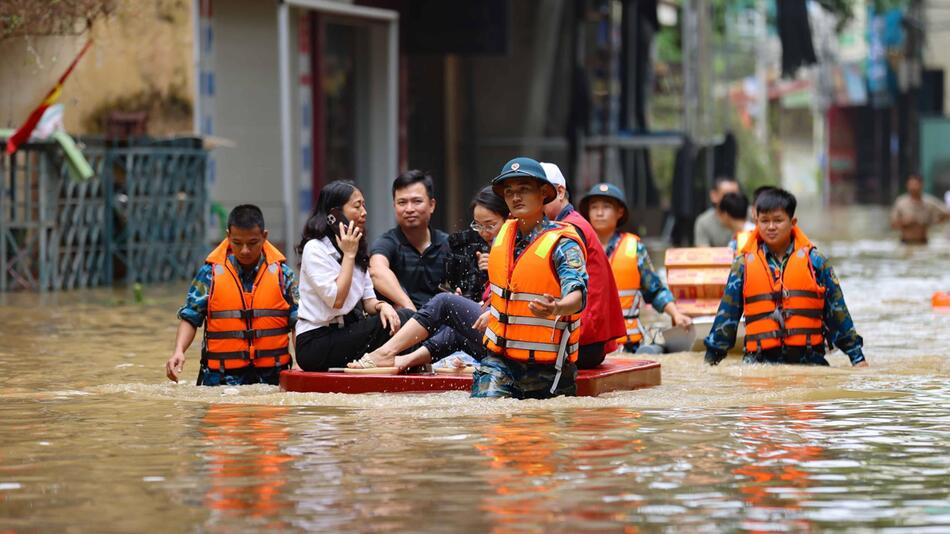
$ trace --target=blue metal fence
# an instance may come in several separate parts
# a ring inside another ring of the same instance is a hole
[[[208,155],[198,139],[169,140],[140,139],[119,144],[97,139],[85,139],[83,151],[96,173],[93,178],[83,181],[71,179],[61,155],[52,143],[30,143],[13,155],[0,158],[1,185],[0,196],[0,290],[54,290],[101,286],[116,281],[154,283],[189,277],[207,250],[206,235],[209,199],[206,176]]]

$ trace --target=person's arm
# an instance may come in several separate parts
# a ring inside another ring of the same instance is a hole
[[[857,334],[850,314],[844,299],[840,284],[830,264],[817,250],[812,249],[810,259],[814,268],[819,285],[825,288],[825,301],[823,315],[830,342],[844,352],[850,359],[852,366],[866,367],[868,364],[863,353],[863,339]]]
[[[549,295],[529,303],[529,308],[533,314],[540,317],[576,314],[583,310],[586,305],[589,278],[586,268],[586,261],[579,244],[572,239],[562,238],[557,244],[553,256],[553,264],[558,277],[561,288],[561,299],[556,299]]]
[[[283,285],[283,296],[289,307],[289,324],[292,328],[295,324],[297,319],[299,303],[299,286],[297,282],[296,274],[291,266],[282,263]]]
[[[533,314],[539,317],[545,317],[571,315],[580,312],[584,306],[584,296],[582,290],[576,289],[560,299],[556,299],[550,295],[544,295],[544,298],[535,300],[529,303],[529,308]]]
[[[166,375],[168,379],[177,383],[180,376],[183,371],[185,360],[185,353],[190,346],[196,336],[197,328],[186,320],[181,320],[179,326],[176,337],[174,350],[173,354],[166,363]]]
[[[342,257],[341,270],[336,279],[336,295],[334,299],[332,307],[340,310],[343,306],[349,293],[352,282],[356,256],[362,236],[362,230],[351,221],[347,227],[340,223],[340,235],[334,237],[342,253]]]
[[[409,297],[403,289],[396,276],[390,268],[390,262],[388,258],[381,254],[374,254],[370,259],[370,264],[369,269],[373,284],[376,291],[399,307],[415,310],[415,306]]]
[[[892,208],[890,214],[890,223],[892,228],[899,230],[904,226],[901,214],[898,204],[900,201],[899,199]]]
[[[677,326],[688,327],[692,325],[692,319],[688,316],[679,311],[674,301],[670,301],[663,309],[663,313],[667,314],[671,319],[673,326]]]
[[[489,252],[485,252],[477,251],[476,253],[476,257],[478,269],[487,272],[488,268]]]
[[[704,341],[706,347],[705,362],[710,365],[717,365],[735,344],[739,322],[742,316],[744,305],[743,292],[744,270],[744,260],[741,256],[734,261],[727,283],[725,291],[709,334]]]
[[[341,265],[341,270],[335,281],[336,285],[336,292],[332,307],[335,309],[341,309],[348,295],[352,282],[352,278],[355,265],[355,256],[344,256]]]
[[[936,197],[927,196],[928,203],[933,211],[936,223],[942,223],[950,219],[950,209]]]
[[[288,322],[291,346],[295,347],[295,325],[297,321],[299,302],[299,288],[294,270],[288,264],[282,263],[283,284],[283,295],[290,308],[289,309]]]
[[[662,279],[656,272],[646,247],[641,241],[637,245],[637,260],[641,283],[640,290],[646,303],[651,304],[657,312],[667,314],[671,319],[674,326],[688,326],[692,324],[692,319],[678,311],[675,302],[674,296],[664,283]]]
[[[401,326],[401,320],[392,305],[384,301],[372,297],[363,300],[363,307],[365,312],[370,315],[379,315],[382,326],[390,332],[390,335],[394,335],[398,331]]]
[[[177,316],[180,322],[176,337],[173,353],[166,363],[166,376],[171,380],[177,382],[183,369],[185,361],[185,353],[193,341],[198,328],[203,325],[207,314],[207,307],[212,276],[212,266],[206,264],[199,269],[188,290],[184,304],[178,311]]]
[[[401,326],[401,320],[392,305],[384,301],[377,299],[370,275],[365,271],[358,271],[357,276],[363,276],[363,287],[364,289],[362,297],[363,309],[369,315],[379,315],[382,326],[388,330],[391,335],[396,333]]]

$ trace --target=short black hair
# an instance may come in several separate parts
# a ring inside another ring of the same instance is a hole
[[[761,192],[755,202],[756,210],[758,214],[766,213],[777,210],[785,211],[790,218],[794,216],[797,205],[797,201],[794,195],[784,189],[778,188],[773,188]]]
[[[775,189],[775,186],[769,185],[764,185],[759,187],[754,190],[752,198],[752,202],[754,203],[762,193],[766,191]]]
[[[717,208],[718,211],[726,213],[731,218],[737,220],[743,220],[747,217],[749,202],[745,195],[741,193],[729,192],[722,197]]]
[[[229,230],[232,227],[248,230],[258,227],[261,231],[265,231],[265,224],[263,215],[261,210],[258,206],[250,204],[241,204],[232,209],[228,217],[227,225]]]
[[[425,187],[429,199],[435,198],[434,193],[434,184],[430,173],[415,169],[400,174],[393,182],[392,187],[392,194],[394,199],[397,190],[403,189],[417,183],[422,183]]]

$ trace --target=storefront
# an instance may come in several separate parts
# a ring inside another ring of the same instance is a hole
[[[196,85],[195,128],[202,135],[225,140],[234,146],[216,151],[209,173],[212,197],[228,208],[247,201],[261,205],[273,240],[283,245],[288,256],[312,207],[315,194],[323,184],[338,178],[356,179],[365,193],[370,211],[367,231],[374,237],[392,225],[390,185],[398,170],[398,12],[328,0],[290,0],[274,3],[251,0],[194,0]]]

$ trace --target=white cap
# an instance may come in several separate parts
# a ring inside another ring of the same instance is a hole
[[[556,164],[545,162],[540,163],[544,171],[549,182],[556,187],[561,186],[566,188],[566,181],[562,173]]]

